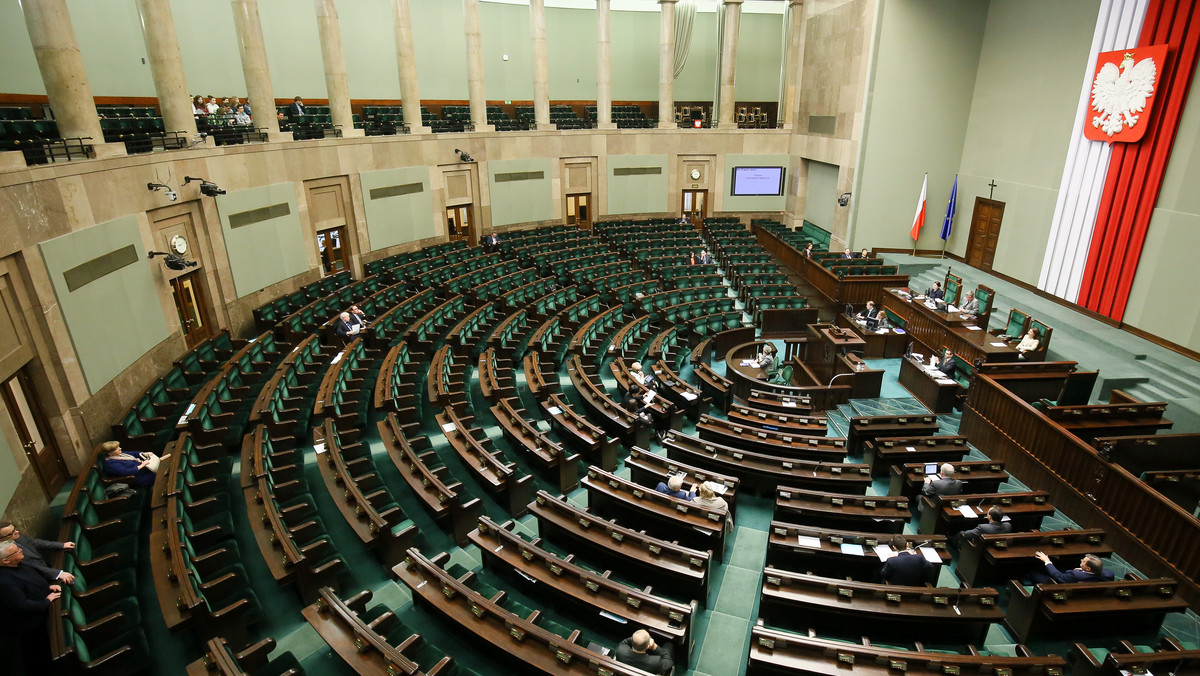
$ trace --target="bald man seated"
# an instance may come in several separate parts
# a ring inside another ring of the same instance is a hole
[[[655,642],[649,633],[643,629],[635,632],[631,637],[624,640],[617,646],[615,653],[615,659],[619,662],[653,674],[671,674],[674,664],[672,658],[671,644],[660,645]]]
[[[943,463],[940,469],[940,476],[926,475],[921,491],[922,495],[932,497],[936,496],[957,495],[962,493],[963,482],[954,477],[955,469],[951,463]],[[924,507],[923,502],[918,502],[918,508],[923,511]]]

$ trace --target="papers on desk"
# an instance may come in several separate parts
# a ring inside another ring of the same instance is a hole
[[[906,451],[911,452],[915,452],[917,449],[913,446],[907,446],[906,449]]]
[[[723,495],[727,492],[728,488],[725,484],[713,481],[705,482],[712,491],[717,495]]]
[[[904,329],[900,328],[893,328],[892,331],[896,334],[904,335],[906,332]]]
[[[954,380],[947,378],[936,378],[935,380],[938,384],[947,385],[951,385],[956,384]]]
[[[1004,342],[991,342],[990,345],[996,347],[1004,347],[1008,344]]]
[[[326,452],[326,447],[324,443],[318,443],[314,445],[314,450],[316,454],[322,454]]]
[[[547,407],[547,412],[553,415],[559,415],[563,412],[559,407],[555,406]]]
[[[966,327],[969,330],[974,331],[978,331],[982,330],[982,328],[978,326],[971,325]]]
[[[456,431],[456,425],[453,423],[446,423],[441,426],[443,432],[448,433]]]
[[[642,398],[643,402],[648,405],[654,400],[657,394],[654,390],[648,390]]]
[[[896,552],[888,544],[879,544],[874,547],[873,551],[880,561],[884,561],[896,555]]]
[[[599,615],[608,619],[612,620],[621,624],[627,624],[628,620],[627,619],[610,613],[606,611],[599,611]]]
[[[754,365],[754,362],[755,361],[751,360],[744,359],[740,361],[740,365],[744,367],[748,367]]]
[[[821,538],[801,535],[797,537],[797,544],[803,547],[817,549],[821,549]]]
[[[685,400],[692,401],[696,400],[698,398],[697,395],[689,391],[685,391],[680,393],[680,394]]]
[[[865,554],[863,546],[859,544],[843,543],[840,546],[842,554],[857,556],[864,556]]]
[[[937,551],[931,547],[923,546],[918,548],[919,551],[929,563],[937,564],[941,564],[942,561]]]
[[[343,356],[344,352],[338,352],[333,358],[330,363],[332,365],[338,363]]]
[[[978,515],[973,508],[968,505],[962,505],[957,508],[958,512],[967,518],[978,518]]]
[[[785,399],[781,401],[781,405],[787,407],[797,407],[797,404],[795,400]]]

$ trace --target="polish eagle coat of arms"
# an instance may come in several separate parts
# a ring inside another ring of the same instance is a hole
[[[1096,73],[1091,86],[1090,109],[1096,113],[1088,119],[1084,132],[1087,138],[1111,143],[1116,141],[1131,142],[1140,140],[1147,126],[1145,121],[1151,111],[1161,64],[1166,55],[1167,45],[1153,47],[1108,52],[1098,55]]]

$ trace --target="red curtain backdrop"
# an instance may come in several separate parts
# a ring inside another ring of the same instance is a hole
[[[1078,300],[1079,305],[1119,321],[1123,318],[1141,252],[1196,66],[1200,36],[1200,10],[1194,0],[1150,0],[1138,47],[1167,43],[1171,49],[1158,81],[1158,93],[1145,135],[1139,143],[1114,145]]]

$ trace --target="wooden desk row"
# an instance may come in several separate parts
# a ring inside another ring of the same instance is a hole
[[[868,467],[861,464],[807,460],[744,450],[672,431],[665,438],[663,446],[671,460],[727,475],[740,477],[742,484],[749,489],[764,493],[773,493],[778,485],[790,485],[816,490],[863,494],[871,483]]]

